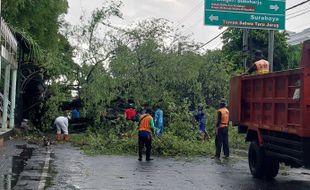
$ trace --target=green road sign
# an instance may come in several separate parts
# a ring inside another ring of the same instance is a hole
[[[208,25],[226,26],[233,27],[245,28],[260,29],[281,30],[285,29],[285,0],[205,0],[205,24]]]

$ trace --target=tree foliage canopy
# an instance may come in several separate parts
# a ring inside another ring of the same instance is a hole
[[[89,17],[83,16],[79,25],[73,26],[64,22],[63,15],[67,12],[68,6],[67,0],[2,0],[3,15],[8,23],[17,30],[25,32],[39,47],[42,57],[38,64],[45,70],[44,78],[49,86],[55,93],[48,106],[49,110],[45,118],[50,120],[55,114],[56,106],[63,100],[71,97],[71,89],[78,90],[78,96],[84,100],[84,113],[93,114],[97,119],[112,101],[118,97],[126,100],[133,99],[138,105],[146,102],[152,105],[159,103],[167,110],[172,105],[184,107],[185,102],[191,110],[199,103],[204,103],[211,107],[217,107],[220,98],[227,98],[229,90],[229,79],[231,75],[242,70],[243,57],[247,55],[250,66],[253,51],[260,48],[267,57],[267,31],[250,30],[250,51],[246,55],[242,55],[242,30],[228,28],[223,36],[223,49],[201,52],[196,51],[201,44],[193,41],[189,36],[184,36],[176,26],[167,20],[158,18],[147,19],[133,24],[125,28],[113,25],[112,19],[122,19],[123,15],[120,10],[123,3],[119,1],[105,1],[101,7],[94,10]],[[275,70],[281,70],[289,68],[295,68],[300,55],[295,47],[288,46],[286,42],[286,32],[275,32],[275,55],[274,60]],[[73,57],[79,63],[73,63]]]
[[[68,5],[67,0],[47,0],[43,1],[39,0],[2,0],[2,14],[6,21],[13,26],[30,34],[33,39],[38,43],[41,48],[51,51],[57,51],[58,47],[59,29],[63,20],[60,16],[67,13]]]
[[[249,35],[249,52],[243,53],[242,42],[242,29],[230,28],[223,34],[223,51],[226,56],[230,60],[234,63],[234,68],[239,69],[243,67],[243,60],[246,56],[248,59],[248,67],[253,63],[254,53],[257,50],[261,50],[266,58],[268,57],[268,30],[250,30]],[[277,71],[284,70],[289,68],[288,57],[288,44],[286,40],[288,35],[284,32],[275,31],[274,57],[274,70]]]

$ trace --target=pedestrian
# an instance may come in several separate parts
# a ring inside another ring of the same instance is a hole
[[[255,72],[257,74],[264,74],[269,73],[269,69],[270,65],[268,61],[264,59],[264,57],[261,51],[259,50],[258,49],[255,53],[255,57],[253,65],[248,69],[247,73],[251,74],[251,73]]]
[[[164,123],[163,112],[160,106],[161,105],[157,105],[156,107],[155,116],[155,126],[157,130],[157,135],[159,136],[163,133],[164,129]]]
[[[149,107],[147,103],[145,103],[141,105],[137,111],[136,117],[134,118],[136,118],[135,121],[138,122],[139,122],[139,120],[140,116],[146,113],[146,109],[150,108]]]
[[[80,112],[75,106],[71,113],[72,117],[72,119],[76,119],[80,118]]]
[[[154,126],[154,121],[152,116],[151,115],[151,111],[150,109],[146,109],[146,113],[142,114],[139,119],[138,132],[138,144],[139,148],[138,153],[139,157],[138,160],[141,161],[142,161],[142,153],[144,146],[146,149],[146,161],[151,161],[151,151],[152,145],[151,147],[152,141],[152,130],[156,132],[156,128]]]
[[[203,110],[203,105],[201,104],[198,105],[198,110],[195,116],[196,120],[198,121],[199,127],[199,131],[202,137],[201,138],[203,141],[209,138],[209,136],[206,130],[206,119],[205,114]]]
[[[220,107],[217,112],[217,121],[215,130],[216,136],[215,144],[216,146],[216,152],[215,157],[220,160],[220,156],[222,147],[223,147],[224,155],[225,157],[223,158],[228,158],[229,156],[229,151],[228,134],[229,116],[229,111],[226,107],[226,104],[224,100],[223,99],[220,103]]]
[[[150,109],[148,103],[144,103],[140,108],[139,113],[140,115],[145,114],[147,109]],[[151,113],[150,112],[150,114],[151,114]]]
[[[30,128],[29,127],[28,121],[30,120],[24,118],[21,123],[20,126],[20,128],[26,131],[27,132],[28,132]]]
[[[69,140],[69,136],[68,127],[69,126],[68,121],[68,117],[66,116],[60,116],[55,119],[54,124],[55,125],[57,130],[56,135],[56,140],[61,140],[61,131],[63,131],[64,135],[64,140],[67,141]]]
[[[129,102],[129,105],[125,110],[124,114],[126,119],[128,120],[135,121],[136,115],[137,114],[136,110],[131,102],[130,104]]]
[[[126,107],[125,111],[124,109],[124,114],[126,121],[124,121],[124,123],[123,127],[121,127],[119,132],[122,137],[124,137],[128,136],[128,131],[129,131],[135,128],[136,124],[135,123],[137,119],[137,112],[135,108],[134,109],[134,104],[130,102]]]

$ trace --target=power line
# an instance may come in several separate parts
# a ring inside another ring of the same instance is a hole
[[[196,49],[198,50],[202,48],[206,45],[210,43],[215,40],[223,34],[227,29],[226,29],[213,38],[199,47]]]
[[[302,2],[290,7],[291,8],[287,8],[286,11],[288,11],[295,8],[300,6],[308,2],[310,2],[310,0],[306,0]]]
[[[194,7],[185,15],[176,22],[178,22],[178,26],[181,25],[181,21],[182,22],[188,18],[196,12],[201,6],[202,4],[203,6],[204,1],[203,1],[199,3]]]
[[[194,28],[200,23],[201,23],[201,20],[200,19],[203,19],[203,16],[200,16],[198,21],[197,19],[197,22],[196,22],[190,26],[185,29],[184,32],[185,34],[189,32],[190,30]]]
[[[204,1],[203,1],[199,3],[194,7],[184,16],[177,21],[178,22],[176,26],[177,27],[178,27],[182,24],[182,20],[184,21],[192,15],[194,15],[199,9],[199,7],[200,9],[202,4],[203,6]],[[200,21],[199,19],[198,22],[191,26],[187,27],[182,26],[182,30],[181,28],[180,32],[184,31],[182,32],[186,33],[192,28],[190,27],[193,27],[199,23]],[[172,44],[182,38],[182,36],[178,37],[177,39],[173,40]]]
[[[211,49],[214,49],[218,47],[219,47],[222,42],[220,41]]]
[[[286,19],[287,20],[289,20],[297,17],[305,14],[310,13],[309,11],[310,9],[306,10],[302,12],[299,12],[299,13]]]
[[[302,11],[306,11],[310,9],[310,7],[306,7],[306,8],[299,10],[298,11],[287,14],[286,16],[289,16],[300,13]]]

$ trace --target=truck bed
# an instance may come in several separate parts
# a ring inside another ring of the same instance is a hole
[[[310,168],[310,40],[304,43],[302,55],[301,65],[299,69],[290,70],[259,75],[245,75],[232,77],[230,81],[230,99],[229,108],[231,113],[230,118],[233,124],[238,127],[240,133],[247,133],[246,140],[258,142],[259,146],[263,149],[266,155],[275,158],[292,166],[298,167],[303,166]],[[293,99],[294,93],[298,88],[300,91],[300,99]]]
[[[301,137],[310,137],[310,104],[309,100],[310,90],[310,71],[306,68],[300,68],[302,69],[289,70],[287,71],[271,73],[263,75],[241,76],[232,77],[230,85],[231,89],[230,100],[230,109],[232,110],[231,119],[234,125],[251,127],[276,131],[283,132],[291,134],[295,134]],[[297,87],[295,83],[300,80],[301,86],[301,96],[298,101],[294,101],[293,98],[294,93]]]

